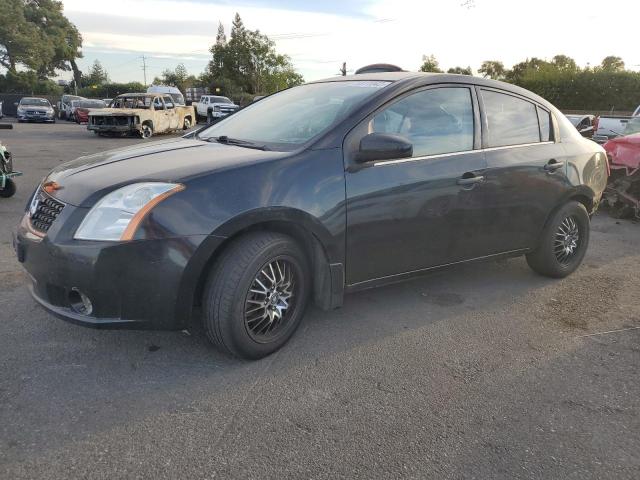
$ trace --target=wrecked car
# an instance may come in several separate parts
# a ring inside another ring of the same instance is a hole
[[[122,135],[136,134],[144,138],[149,138],[156,134],[189,129],[194,124],[195,116],[193,107],[176,105],[171,96],[166,94],[129,93],[114,98],[109,108],[99,109],[89,111],[87,129],[97,134],[112,135]]]
[[[633,216],[640,219],[640,133],[635,133],[630,135],[622,136],[608,141],[604,146],[608,156],[611,173],[610,179],[605,194],[605,199],[611,210],[613,216],[620,218]]]

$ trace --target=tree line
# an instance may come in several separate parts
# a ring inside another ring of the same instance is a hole
[[[0,68],[5,71],[0,76],[0,93],[62,94],[62,87],[49,79],[61,70],[73,72],[72,89],[85,96],[98,97],[110,97],[128,91],[141,91],[146,87],[139,82],[119,83],[111,82],[105,68],[96,60],[86,73],[78,68],[77,59],[82,58],[82,38],[76,27],[64,16],[62,4],[59,0],[0,0]],[[485,77],[510,82],[537,93],[562,109],[583,110],[633,110],[640,102],[640,73],[628,70],[620,57],[606,57],[598,66],[581,68],[567,55],[557,55],[549,61],[533,57],[518,63],[508,70],[501,61],[491,60],[483,62],[477,73]],[[240,15],[236,13],[228,36],[222,24],[218,25],[215,43],[210,47],[211,59],[203,72],[197,76],[188,73],[182,63],[174,69],[167,69],[154,79],[154,83],[173,85],[184,91],[187,87],[209,87],[214,94],[218,92],[238,98],[270,93],[303,83],[303,77],[295,71],[290,58],[277,52],[273,41],[258,30],[251,30],[244,25]],[[427,72],[443,72],[434,55],[424,56],[420,70]],[[474,75],[471,66],[448,68],[447,73]]]
[[[640,73],[626,69],[625,63],[620,57],[612,56],[605,57],[599,65],[582,68],[577,65],[574,59],[565,55],[556,55],[549,61],[534,57],[515,64],[508,70],[501,61],[492,60],[484,61],[478,71],[481,76],[514,84],[536,93],[549,101],[562,110],[625,111],[633,111],[640,103]],[[423,63],[420,70],[426,72],[443,72],[437,60],[433,55],[423,56]],[[456,67],[448,69],[447,73],[473,74],[471,67]]]

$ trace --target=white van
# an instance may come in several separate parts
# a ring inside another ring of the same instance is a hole
[[[185,105],[185,101],[183,95],[177,87],[161,85],[153,85],[148,88],[146,93],[152,93],[169,94],[177,105]]]

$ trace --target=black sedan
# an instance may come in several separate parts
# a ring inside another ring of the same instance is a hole
[[[327,310],[341,305],[345,293],[401,280],[453,264],[497,257],[525,255],[530,266],[541,275],[564,278],[580,265],[588,245],[590,216],[597,207],[608,178],[606,155],[600,146],[583,138],[563,115],[544,99],[513,85],[468,76],[395,72],[338,77],[296,87],[268,97],[187,138],[166,140],[79,158],[53,170],[34,193],[17,232],[14,248],[32,280],[33,297],[47,310],[70,321],[94,327],[127,328],[184,328],[195,306],[201,306],[204,327],[213,344],[234,355],[257,359],[280,348],[296,330],[310,301]]]

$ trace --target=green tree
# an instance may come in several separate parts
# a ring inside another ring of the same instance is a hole
[[[606,56],[602,61],[600,67],[603,71],[610,72],[620,72],[625,70],[625,64],[621,57],[613,56]]]
[[[107,73],[99,60],[95,60],[91,67],[87,76],[83,78],[83,83],[86,85],[91,87],[104,84],[109,82],[109,78]]]
[[[575,60],[565,55],[557,55],[552,58],[551,64],[557,69],[562,71],[575,72],[579,70],[579,68],[576,63]]]
[[[45,79],[57,70],[73,70],[76,81],[80,80],[80,72],[74,59],[82,57],[81,51],[82,39],[76,27],[64,16],[62,2],[54,0],[0,0],[0,10],[2,14],[0,24],[0,64],[15,75],[19,67],[36,73],[39,79]]]
[[[506,75],[507,70],[505,69],[504,64],[500,61],[492,60],[484,61],[478,71],[482,75],[486,78],[490,78],[496,80],[504,80]]]
[[[455,74],[459,74],[472,76],[473,74],[472,70],[470,66],[466,67],[467,68],[456,66],[458,67],[449,68],[446,73]]]
[[[227,94],[238,94],[247,93],[253,95],[260,93],[271,93],[275,91],[297,85],[303,82],[302,76],[296,73],[289,57],[276,52],[275,43],[259,31],[250,30],[245,27],[240,15],[236,13],[233,20],[229,39],[228,40],[223,25],[219,24],[215,43],[210,49],[212,56],[206,74],[203,79],[209,86],[219,88]]]
[[[439,62],[437,60],[434,55],[423,55],[422,59],[423,63],[419,70],[423,72],[443,73],[439,66]]]

